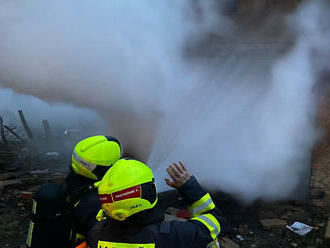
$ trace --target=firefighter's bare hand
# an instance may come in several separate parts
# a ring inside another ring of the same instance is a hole
[[[189,180],[191,176],[185,165],[180,161],[179,160],[178,164],[174,162],[174,163],[169,166],[166,170],[167,170],[167,172],[171,178],[171,179],[166,178],[165,181],[167,185],[173,188],[178,188],[182,186],[183,184]]]

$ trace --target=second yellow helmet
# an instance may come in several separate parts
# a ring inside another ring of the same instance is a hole
[[[119,142],[116,138],[109,136],[100,136],[93,136],[85,139],[79,142],[75,147],[74,151],[72,155],[72,168],[75,173],[88,178],[96,180],[101,180],[106,171],[118,160],[120,159],[122,153],[121,146]]]

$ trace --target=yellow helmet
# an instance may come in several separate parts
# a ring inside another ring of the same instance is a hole
[[[92,136],[81,141],[76,145],[74,151],[72,155],[72,168],[75,173],[88,178],[96,180],[101,180],[101,179],[110,166],[114,164],[121,156],[121,146],[119,142],[116,138],[109,136]]]
[[[116,162],[106,173],[99,185],[98,189],[99,199],[101,203],[103,211],[110,217],[116,220],[123,221],[128,217],[139,212],[153,208],[156,204],[158,199],[157,196],[153,173],[149,167],[143,163],[136,160],[121,159]]]

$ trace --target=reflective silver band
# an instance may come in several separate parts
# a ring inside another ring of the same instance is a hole
[[[203,220],[210,225],[213,229],[216,236],[218,236],[220,233],[220,231],[214,222],[207,217],[203,215],[196,217],[199,218]]]
[[[90,171],[92,171],[99,165],[92,163],[88,162],[84,160],[79,156],[77,155],[75,151],[74,151],[72,155],[73,155],[74,159],[81,165]]]
[[[214,202],[212,200],[211,198],[206,201],[206,202],[195,208],[191,209],[191,214],[194,215],[199,212],[200,212],[205,209]]]

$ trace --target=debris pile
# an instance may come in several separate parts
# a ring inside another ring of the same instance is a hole
[[[0,247],[20,247],[24,244],[27,233],[29,216],[31,212],[32,200],[34,194],[40,185],[47,183],[64,183],[65,173],[51,172],[48,170],[22,170],[7,172],[0,172],[0,191],[1,195],[0,202]]]
[[[238,212],[230,210],[222,203],[224,213],[227,215],[227,218],[233,221],[236,228],[237,234],[229,237],[239,247],[245,248],[252,247],[258,247],[267,248],[272,247],[276,248],[285,247],[320,248],[324,247],[329,247],[329,239],[327,236],[327,224],[330,213],[326,208],[315,207],[310,204],[306,203],[289,202],[278,204],[268,204],[259,202]],[[236,247],[225,244],[221,247]]]
[[[40,137],[34,136],[25,119],[22,111],[19,111],[19,115],[22,122],[23,127],[26,132],[26,137],[22,134],[22,130],[16,127],[7,126],[4,119],[0,116],[0,247],[20,247],[24,244],[27,233],[29,216],[31,212],[32,200],[34,194],[40,185],[51,182],[56,183],[60,183],[64,182],[66,165],[69,163],[69,157],[65,156],[58,152],[52,152],[51,148],[55,145],[44,138],[50,136]],[[43,149],[36,145],[37,142],[43,144],[47,142],[47,146],[43,145]],[[47,129],[49,133],[49,123]],[[44,152],[49,150],[51,152]]]

